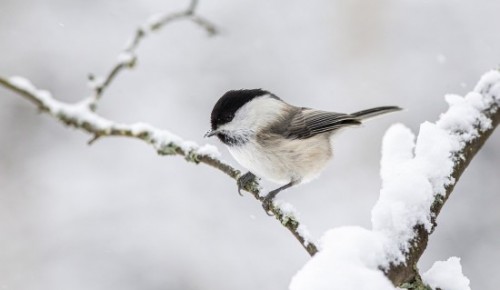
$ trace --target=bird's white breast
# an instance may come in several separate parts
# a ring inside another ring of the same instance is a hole
[[[243,145],[234,147],[228,147],[231,154],[235,159],[239,163],[248,170],[258,176],[279,184],[285,184],[290,182],[290,176],[280,169],[276,170],[279,166],[275,155],[274,157],[266,152],[260,145],[250,141]]]
[[[318,135],[312,138],[291,140],[289,139],[279,139],[271,142],[273,144],[262,144],[252,141],[248,142],[242,146],[228,147],[231,154],[241,165],[256,175],[282,185],[286,184],[293,180],[301,183],[310,181],[318,176],[326,165],[328,161],[332,156],[329,137],[325,135]]]

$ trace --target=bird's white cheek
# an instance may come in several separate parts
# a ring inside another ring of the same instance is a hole
[[[237,111],[232,121],[222,126],[231,131],[244,130],[248,130],[254,132],[266,127],[271,123],[274,122],[287,105],[281,101],[268,97],[261,97],[253,100],[246,104]]]

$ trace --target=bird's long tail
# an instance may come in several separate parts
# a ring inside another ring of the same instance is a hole
[[[358,119],[363,120],[369,119],[380,115],[388,113],[403,110],[399,107],[395,106],[384,106],[382,107],[378,107],[364,110],[353,113],[350,114]]]

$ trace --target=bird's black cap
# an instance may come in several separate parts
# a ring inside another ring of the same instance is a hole
[[[227,92],[218,100],[213,109],[211,115],[211,129],[216,130],[220,126],[229,122],[233,119],[235,114],[237,110],[250,101],[255,98],[261,96],[268,95],[274,98],[279,99],[267,91],[260,89],[243,89],[241,90],[232,90]]]

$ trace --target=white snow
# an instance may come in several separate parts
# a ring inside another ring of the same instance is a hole
[[[487,105],[495,101],[498,103],[500,102],[499,98],[500,90],[500,72],[497,70],[492,70],[483,75],[475,87],[473,91],[489,97],[483,105]]]
[[[474,90],[463,97],[448,94],[445,98],[450,107],[435,123],[427,122],[422,123],[417,138],[408,128],[401,124],[395,124],[388,129],[383,140],[381,164],[382,187],[379,199],[372,210],[372,230],[355,227],[345,227],[333,229],[326,232],[321,239],[321,249],[293,278],[290,285],[290,290],[355,289],[395,289],[379,268],[386,269],[392,263],[403,263],[415,235],[414,226],[423,225],[428,232],[432,230],[430,207],[437,197],[445,194],[445,187],[455,182],[450,176],[456,159],[466,143],[478,136],[479,131],[483,131],[491,127],[491,121],[482,113],[494,103],[500,104],[500,73],[492,70],[483,76]],[[457,258],[452,258],[446,262],[438,262],[423,277],[429,284],[440,287],[444,290],[469,290],[468,281],[463,275]]]
[[[284,216],[286,216],[294,218],[298,216],[299,215],[297,211],[293,205],[283,200],[276,199],[278,200],[274,200],[273,203],[276,207],[280,209]]]
[[[469,279],[463,275],[461,266],[460,262],[460,258],[456,257],[452,257],[445,261],[439,261],[435,262],[431,268],[426,272],[422,275],[423,281],[434,289],[438,288],[442,290],[469,290],[471,289],[469,285],[470,283]]]
[[[293,277],[289,289],[292,290],[324,290],[339,289],[346,290],[350,289],[363,290],[393,290],[395,289],[391,283],[378,268],[378,265],[385,262],[384,251],[384,243],[385,239],[382,234],[359,227],[352,226],[350,227],[342,227],[329,230],[323,236],[320,241],[321,250]]]
[[[404,243],[413,237],[413,226],[417,223],[423,223],[430,228],[428,221],[428,209],[433,200],[432,186],[423,174],[418,171],[419,165],[414,160],[413,153],[415,144],[413,143],[414,135],[403,125],[398,124],[391,127],[387,132],[383,140],[381,168],[382,186],[379,199],[372,211],[372,224],[374,230],[384,233],[393,244],[387,246],[388,254],[394,261],[404,261],[404,256],[401,250],[407,250],[409,245]]]
[[[9,78],[9,82],[13,85],[17,87],[33,94],[35,94],[37,90],[30,81],[22,77],[18,76],[13,76]]]
[[[157,13],[152,15],[147,19],[146,23],[141,27],[147,32],[152,31],[154,27],[158,26],[159,25],[163,22],[166,17],[165,13]]]
[[[297,233],[302,237],[304,238],[304,246],[306,246],[307,247],[312,241],[313,243],[312,237],[310,233],[308,228],[303,224],[305,223],[300,223],[300,224],[297,229]]]
[[[101,87],[103,86],[105,82],[105,79],[106,78],[98,76],[100,77],[94,77],[90,80],[88,81],[88,85],[92,90],[96,90],[96,89]]]
[[[113,126],[113,122],[99,116],[94,113],[89,109],[87,100],[74,104],[68,104],[55,100],[48,91],[38,89],[28,80],[18,76],[9,78],[9,82],[13,85],[28,92],[41,102],[46,109],[53,115],[57,117],[63,117],[74,120],[78,124],[88,123],[95,128],[105,130],[109,129]]]
[[[413,134],[407,128],[400,124],[392,126],[387,132],[383,141],[381,168],[382,186],[380,197],[372,211],[372,224],[374,230],[382,232],[389,237],[389,242],[387,255],[394,261],[404,261],[404,255],[409,248],[410,242],[414,236],[413,227],[418,224],[424,225],[429,232],[432,228],[430,212],[430,208],[437,195],[445,195],[445,187],[455,182],[450,176],[458,153],[466,143],[478,135],[478,130],[485,130],[491,126],[491,122],[482,112],[494,102],[498,102],[500,90],[500,73],[493,71],[483,76],[475,90],[464,97],[449,94],[445,98],[450,107],[446,113],[442,114],[436,123],[424,122],[420,127],[419,134],[415,144]]]
[[[477,126],[479,123],[479,129],[483,131],[487,129],[491,126],[491,121],[483,116],[481,112],[485,106],[482,96],[476,92],[471,92],[467,94],[465,98],[455,95],[446,95],[445,98],[450,107],[449,111],[436,123],[443,129],[455,132],[462,132],[461,135],[462,141],[467,141],[475,138],[478,134]]]
[[[221,155],[219,151],[216,146],[209,144],[205,144],[197,149],[197,153],[201,155],[209,156],[216,159],[220,158]]]
[[[291,219],[298,221],[299,221],[300,217],[300,215],[296,209],[293,205],[282,200],[274,200],[273,203],[275,207],[279,208],[279,209],[283,215],[282,222],[285,224]],[[304,246],[308,246],[313,241],[309,231],[305,225],[301,223],[297,229],[297,231],[301,236],[304,240]]]
[[[135,56],[133,53],[126,51],[124,51],[120,53],[117,58],[117,61],[119,64],[130,65],[134,62],[136,57]]]

